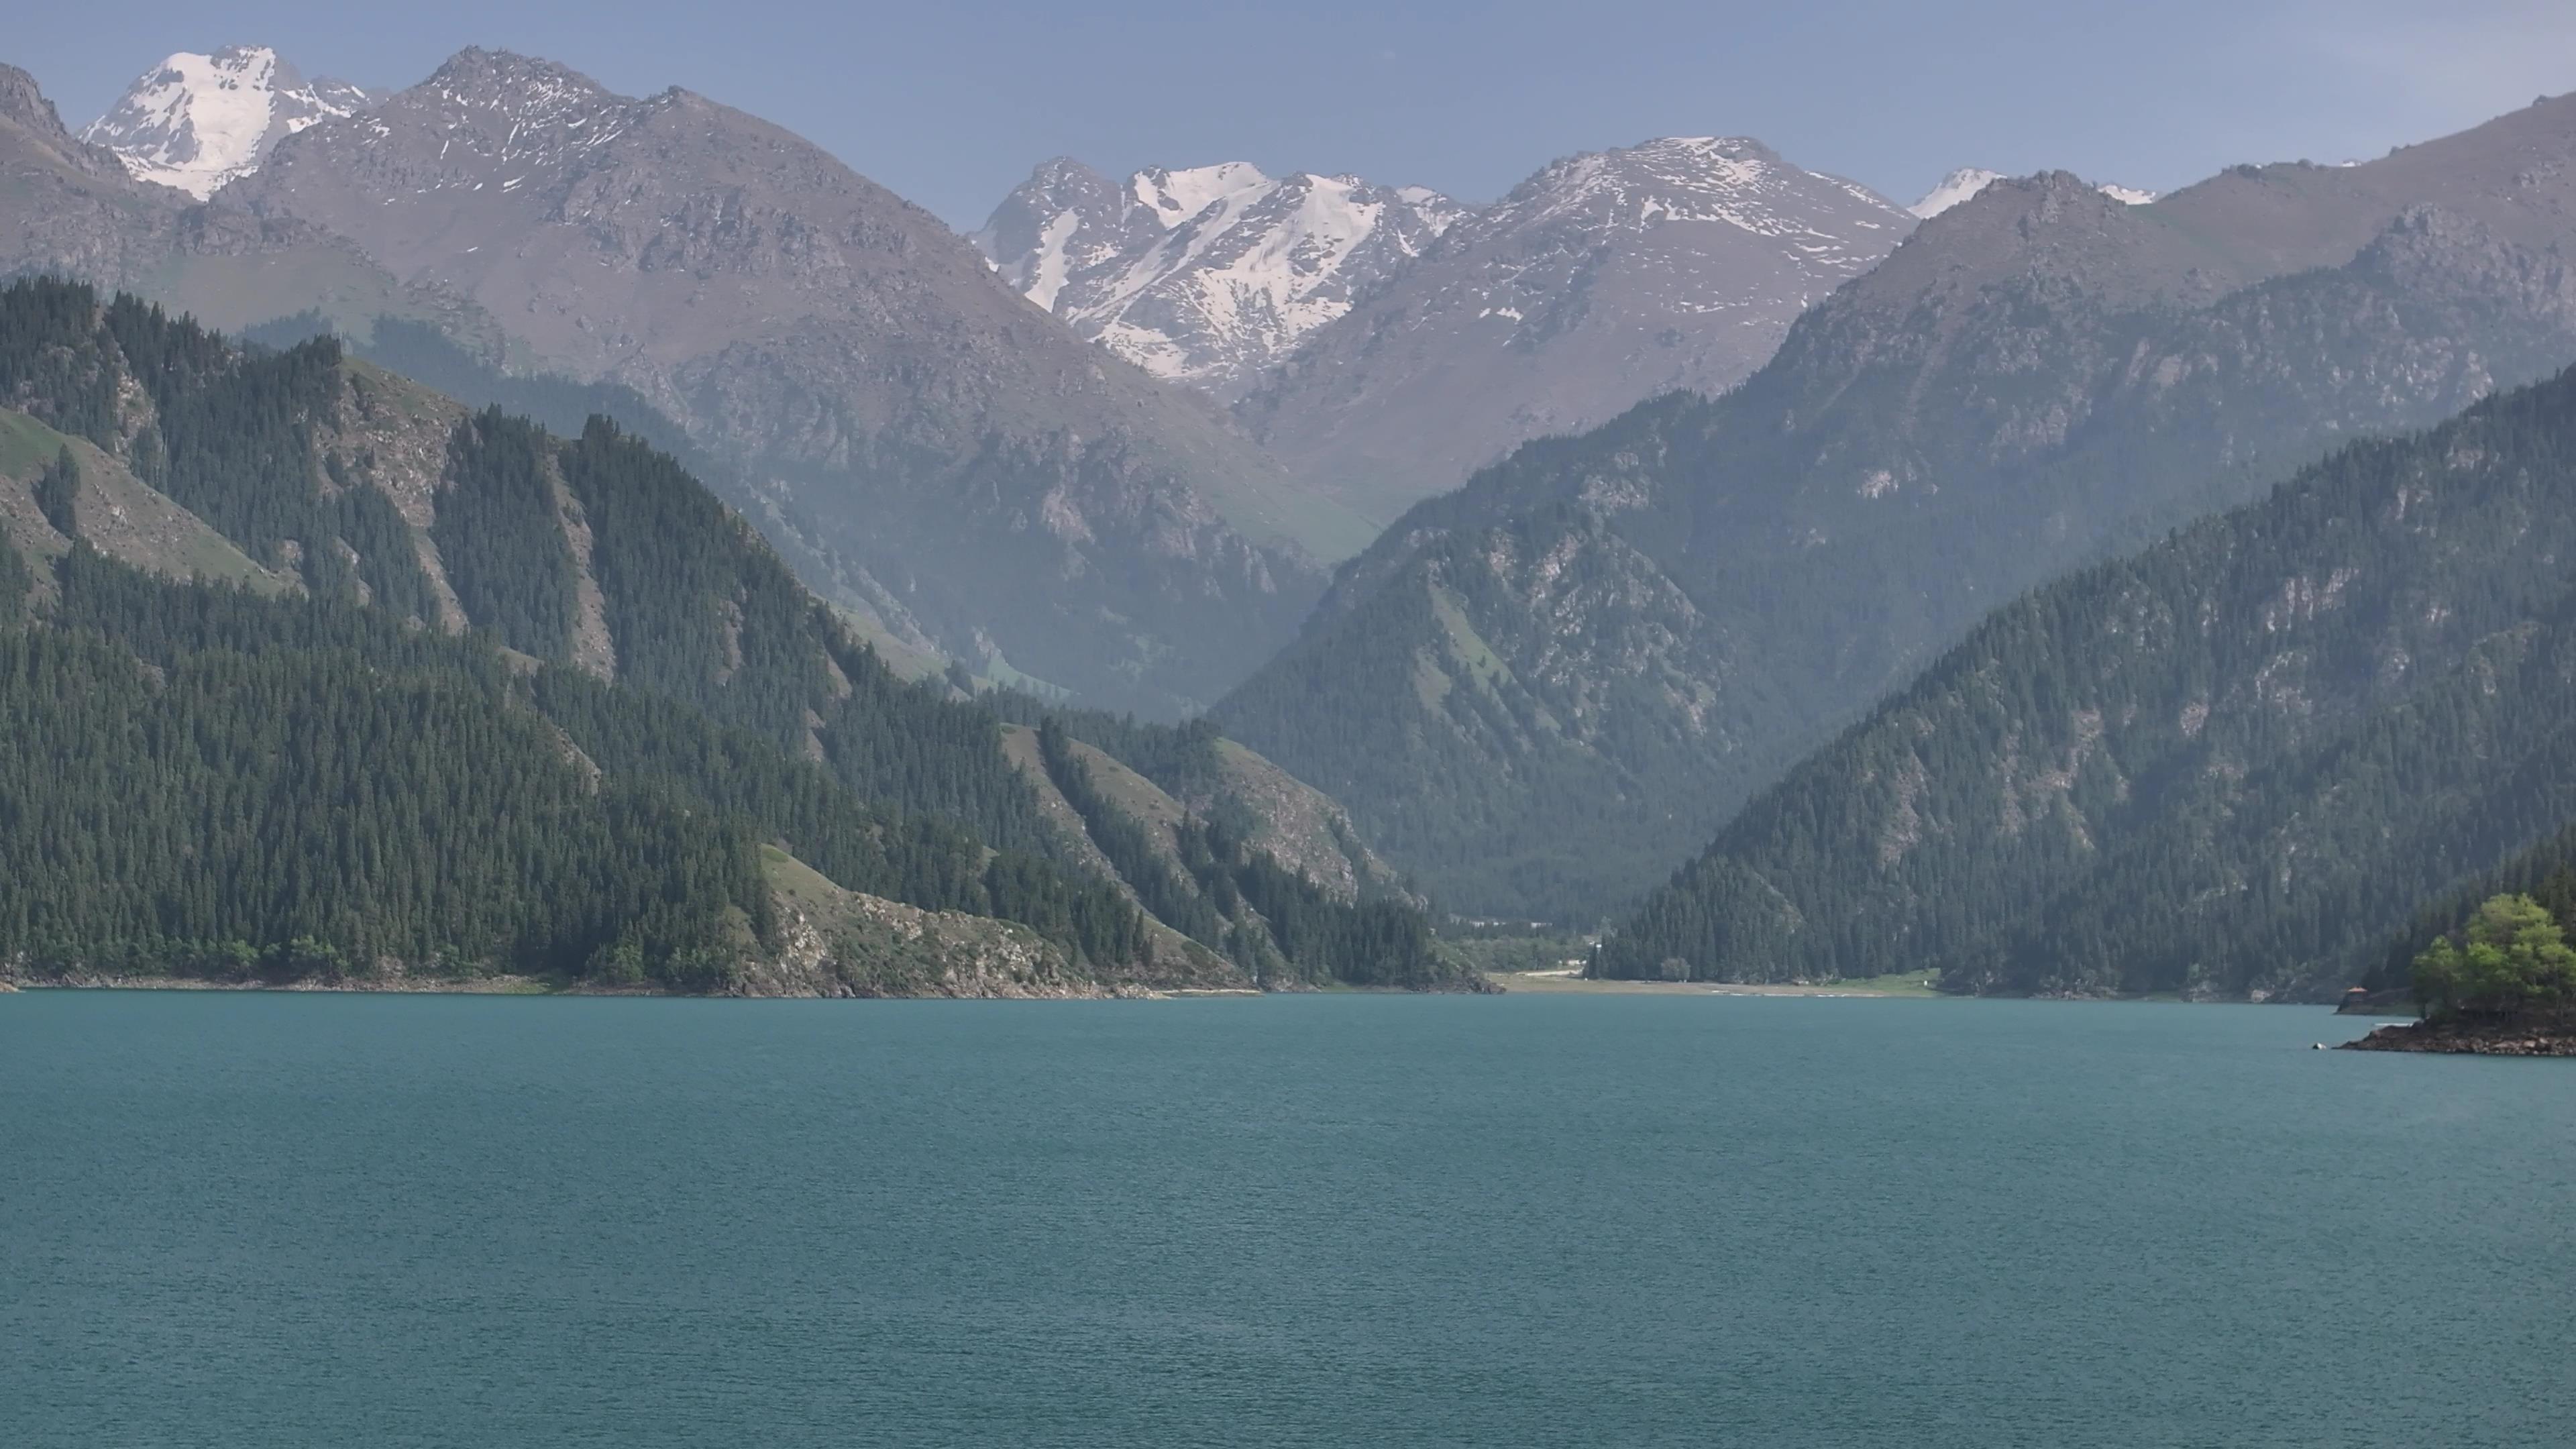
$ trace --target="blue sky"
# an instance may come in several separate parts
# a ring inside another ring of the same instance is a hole
[[[2167,190],[2239,161],[2367,158],[2576,86],[2576,2],[2557,0],[2183,0],[2122,5],[1983,0],[1947,5],[1845,0],[1752,4],[1593,0],[1588,3],[1134,3],[1110,6],[994,0],[849,5],[648,0],[612,5],[448,0],[422,5],[113,1],[95,6],[40,6],[12,21],[0,58],[30,69],[76,127],[163,54],[240,42],[272,44],[305,70],[374,85],[410,85],[468,43],[553,57],[631,95],[678,84],[783,124],[966,229],[1041,159],[1068,153],[1109,171],[1243,159],[1272,171],[1341,171],[1488,200],[1554,156],[1673,134],[1751,134],[1795,160],[1910,200],[1955,165],[2021,172],[2060,166],[2099,180]]]

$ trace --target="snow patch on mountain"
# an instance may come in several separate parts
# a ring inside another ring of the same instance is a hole
[[[1928,219],[1968,200],[1994,181],[2002,179],[2002,173],[1985,168],[1959,168],[1949,173],[1927,193],[1906,209],[1919,219]]]
[[[1379,291],[1315,333],[1234,407],[1236,416],[1303,478],[1370,518],[1388,521],[1534,437],[1586,430],[1664,391],[1723,392],[1760,366],[1801,311],[1889,254],[1916,224],[1900,205],[1852,181],[1802,168],[1751,137],[1698,135],[1564,157],[1545,166],[1496,203],[1465,214]]]
[[[1908,209],[1917,218],[1928,219],[1952,208],[1976,195],[1988,185],[2003,178],[2003,173],[1983,168],[1961,168],[1951,172]],[[2160,193],[2111,183],[2097,183],[2095,189],[2106,196],[2130,206],[2154,203]]]
[[[1177,170],[1150,168],[1131,177],[1130,189],[1139,202],[1153,209],[1167,227],[1177,226],[1199,215],[1209,207],[1271,186],[1271,179],[1249,163],[1224,163],[1212,166]]]
[[[1811,262],[1831,270],[1851,243],[1849,216],[1857,211],[1860,231],[1882,231],[1887,223],[1870,217],[1894,210],[1884,199],[1854,183],[1797,168],[1751,137],[1664,137],[1622,150],[1583,154],[1555,162],[1525,182],[1474,223],[1481,230],[1527,230],[1569,221],[1600,231],[1636,230],[1663,223],[1716,222],[1758,237],[1784,241],[1805,252]],[[1820,196],[1830,193],[1836,201],[1820,208]],[[1870,245],[1871,258],[1886,248]]]
[[[83,129],[80,139],[112,149],[135,178],[170,186],[203,200],[229,181],[255,170],[277,141],[320,121],[353,114],[370,103],[365,91],[345,82],[323,79],[308,82],[269,46],[230,46],[208,54],[177,52],[137,78],[110,110]]]
[[[1468,210],[1427,187],[1378,187],[1355,177],[1299,173],[1274,179],[1248,163],[1140,170],[1119,185],[1072,160],[1046,162],[1007,199],[973,240],[1006,281],[1088,337],[1159,376],[1230,395],[1317,328],[1340,316]]]

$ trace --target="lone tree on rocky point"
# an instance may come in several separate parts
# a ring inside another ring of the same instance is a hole
[[[2417,1002],[2428,1018],[2459,1014],[2514,1015],[2565,1009],[2576,1004],[2576,951],[2566,944],[2561,926],[2548,910],[2527,894],[2501,894],[2483,902],[2466,926],[2464,944],[2447,935],[2436,939],[2414,962],[2412,979]]]

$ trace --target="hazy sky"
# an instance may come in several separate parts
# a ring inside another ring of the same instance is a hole
[[[404,5],[115,0],[97,6],[22,6],[0,57],[32,71],[75,128],[105,108],[133,76],[168,52],[270,43],[307,72],[402,87],[470,43],[556,58],[630,95],[681,85],[785,125],[966,229],[1043,158],[1068,153],[1108,171],[1243,158],[1271,171],[1341,171],[1488,200],[1555,156],[1674,134],[1753,134],[1806,167],[1844,174],[1907,202],[1956,165],[2066,170],[2164,191],[2239,161],[2354,159],[2463,127],[2544,94],[2576,89],[2576,0],[2182,0],[2119,4],[1882,0],[1588,0],[1579,4],[1281,0],[1265,5],[969,0],[844,5],[707,0],[548,4],[459,0]]]

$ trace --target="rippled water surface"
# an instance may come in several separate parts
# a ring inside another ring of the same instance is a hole
[[[2305,1009],[1790,999],[1325,997],[1144,1003],[759,1003],[30,992],[0,998],[0,1445],[1033,1445],[2565,1445],[2576,1396],[2576,1062],[2314,1053],[2360,1027]]]

